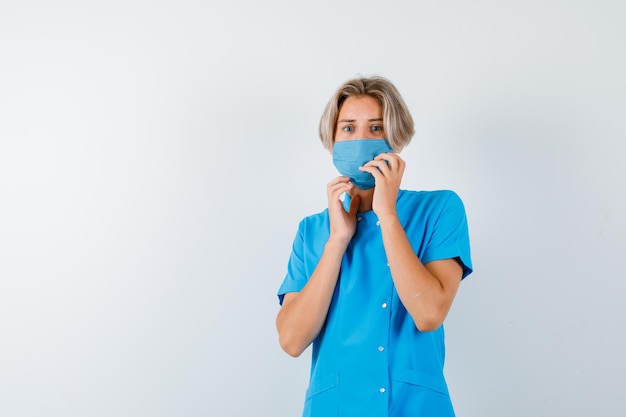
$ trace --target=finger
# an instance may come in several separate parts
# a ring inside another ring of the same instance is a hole
[[[360,167],[361,170],[370,169],[374,169],[374,170],[379,172],[386,176],[390,175],[392,170],[391,169],[386,161],[381,159],[382,160],[376,160],[370,161],[362,166],[363,167]],[[373,171],[366,171],[369,172],[373,174]]]
[[[399,157],[399,155],[392,153],[383,153],[378,155],[374,158],[374,161],[382,161],[382,160],[386,161],[390,168],[395,171],[396,170],[405,162]]]
[[[340,183],[333,184],[328,186],[328,190],[327,191],[329,199],[338,200],[342,193],[347,192],[351,189],[353,188],[353,184],[349,182],[345,183],[342,182]]]
[[[350,187],[352,184],[349,179],[348,177],[347,180],[343,181],[343,180],[329,183],[327,187],[328,190],[334,190],[340,188]]]
[[[373,158],[374,160],[379,159],[394,159],[399,161],[403,160],[402,159],[399,154],[391,152],[384,152],[377,155]]]
[[[340,176],[335,178],[327,184],[328,187],[341,183],[346,183],[350,181],[350,177]]]
[[[328,192],[339,187],[345,186],[350,183],[350,177],[341,176],[334,179],[327,184],[327,188]]]
[[[376,182],[379,182],[384,176],[380,169],[378,167],[370,165],[369,164],[369,163],[365,165],[360,167],[359,166],[359,170],[367,172],[374,176]]]

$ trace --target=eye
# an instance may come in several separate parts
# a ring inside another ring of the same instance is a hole
[[[347,125],[342,128],[342,130],[345,132],[353,132],[354,130],[353,126],[349,125]]]
[[[379,125],[375,125],[371,127],[371,130],[374,132],[379,132],[383,131],[383,127]]]

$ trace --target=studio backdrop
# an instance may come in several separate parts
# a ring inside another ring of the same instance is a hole
[[[294,360],[279,349],[274,321],[279,308],[276,292],[283,279],[299,219],[326,208],[326,185],[337,174],[317,135],[317,123],[327,101],[341,83],[358,75],[385,75],[398,87],[415,119],[417,134],[401,155],[407,164],[401,188],[418,190],[453,189],[462,197],[467,211],[475,272],[462,284],[446,323],[446,375],[457,415],[467,417],[626,416],[624,349],[626,214],[624,151],[626,136],[626,5],[613,0],[472,1],[191,1],[2,1],[0,8],[0,416],[13,417],[299,416],[309,374],[310,350]]]

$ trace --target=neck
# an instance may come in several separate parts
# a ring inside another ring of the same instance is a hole
[[[351,198],[357,195],[360,197],[359,207],[358,208],[358,212],[366,212],[372,210],[372,204],[373,200],[374,188],[367,190],[363,190],[357,187],[353,187],[349,194]]]

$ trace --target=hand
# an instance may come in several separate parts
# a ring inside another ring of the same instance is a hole
[[[330,223],[330,239],[336,239],[347,245],[356,231],[356,215],[360,200],[360,196],[355,195],[351,200],[348,213],[344,208],[340,198],[341,194],[352,189],[354,186],[347,177],[340,176],[331,181],[327,186],[328,204]]]
[[[398,193],[405,167],[405,162],[396,153],[382,153],[375,157],[372,161],[368,162],[358,169],[368,172],[374,176],[375,180],[375,185],[372,208],[378,217],[390,215],[397,216],[396,208],[396,204]]]

